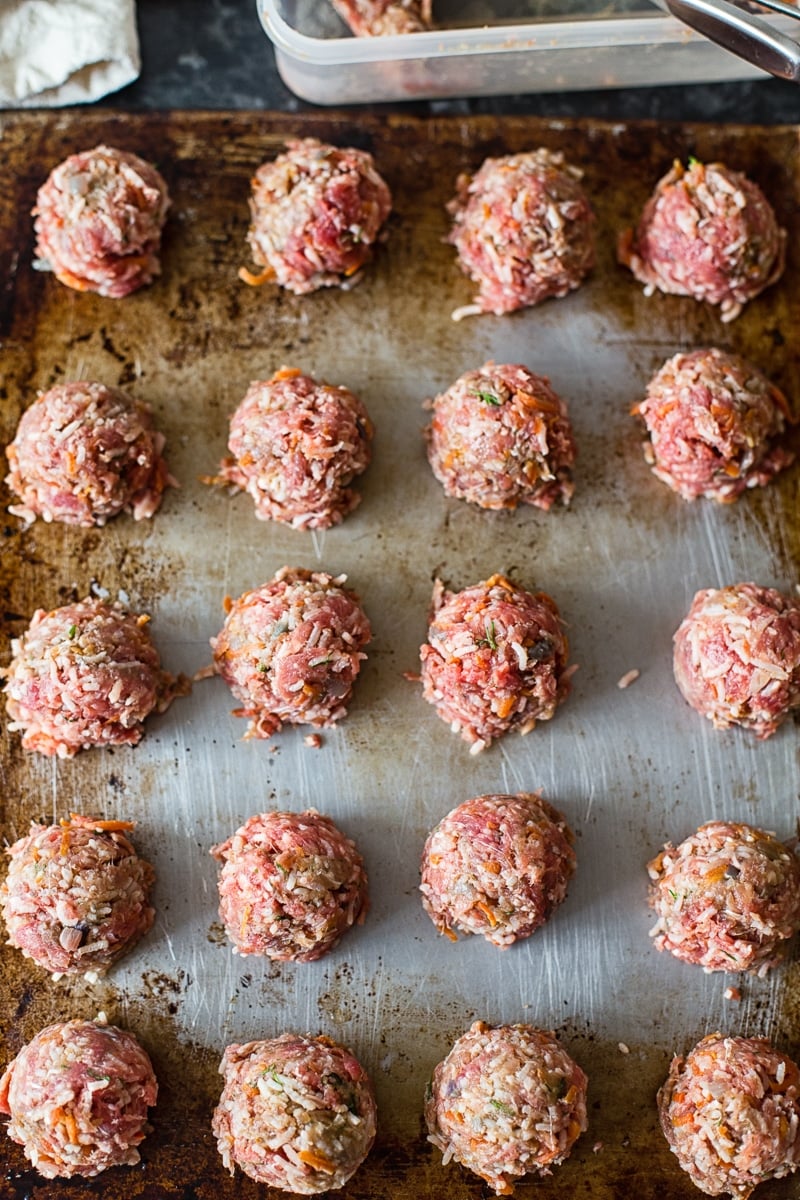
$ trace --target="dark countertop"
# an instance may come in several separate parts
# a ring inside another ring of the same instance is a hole
[[[271,43],[261,29],[254,0],[138,0],[138,16],[143,64],[140,80],[102,102],[128,110],[183,108],[309,110],[314,107],[296,98],[283,84],[276,69]],[[544,116],[589,117],[614,120],[643,118],[771,124],[800,122],[800,86],[766,77],[762,80],[732,83],[497,97],[489,99],[418,102],[394,106],[413,113],[529,113]]]

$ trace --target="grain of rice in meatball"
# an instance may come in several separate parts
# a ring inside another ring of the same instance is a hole
[[[553,1034],[522,1024],[491,1027],[479,1020],[456,1041],[447,1057],[436,1066],[426,1098],[425,1115],[430,1140],[443,1154],[444,1166],[453,1159],[483,1179],[499,1195],[512,1195],[515,1183],[528,1174],[544,1175],[567,1158],[577,1138],[587,1127],[586,1106],[587,1076],[560,1045]]]
[[[473,755],[512,729],[524,734],[533,729],[537,721],[551,720],[560,702],[569,694],[571,670],[567,667],[568,643],[556,604],[546,593],[530,593],[499,574],[456,593],[447,591],[439,580],[435,585],[427,640],[420,649],[423,696],[469,745]]]
[[[463,802],[444,817],[428,836],[422,855],[421,886],[423,906],[439,931],[455,939],[455,932],[480,935],[502,949],[536,932],[564,899],[575,868],[574,837],[562,814],[536,794],[520,793],[516,795],[488,794]]]
[[[773,735],[790,714],[800,706],[800,599],[753,583],[743,583],[723,588],[698,591],[674,638],[674,676],[685,701],[720,730],[737,724],[763,740]]]
[[[254,261],[264,268],[257,276],[245,270],[239,273],[246,283],[257,284],[270,280],[299,295],[327,286],[351,287],[361,269],[371,258],[391,209],[391,194],[368,152],[352,148],[340,149],[311,138],[287,142],[287,151],[259,167],[253,180],[250,203],[251,221],[248,240]]]
[[[419,32],[432,28],[431,0],[332,0],[333,7],[352,32],[359,37],[387,36]]]
[[[456,317],[482,312],[505,314],[554,297],[562,297],[580,286],[595,261],[593,212],[581,185],[582,171],[567,163],[562,153],[540,148],[533,151],[486,160],[474,176],[462,175],[457,181],[457,195],[447,208],[454,220],[449,240],[456,248],[461,268],[479,287],[473,305],[456,311]]]
[[[259,1183],[297,1194],[314,1195],[343,1187],[361,1165],[372,1147],[376,1131],[376,1107],[373,1089],[366,1072],[350,1051],[323,1036],[313,1038],[287,1032],[278,1038],[227,1047],[219,1070],[226,1081],[211,1125],[225,1166],[233,1173],[236,1166]]]
[[[72,155],[55,168],[38,191],[35,214],[37,268],[53,271],[60,282],[79,291],[90,291],[106,297],[121,298],[151,282],[161,271],[159,258],[162,230],[170,203],[165,182],[155,167],[134,154],[103,145]]]
[[[0,1078],[0,1113],[9,1115],[8,1136],[23,1147],[25,1155],[39,1175],[49,1179],[96,1176],[108,1168],[139,1163],[141,1157],[137,1148],[150,1130],[146,1110],[156,1102],[158,1086],[149,1057],[131,1033],[96,1021],[75,1020],[49,1025],[24,1046]]]
[[[709,1196],[728,1195],[738,1200],[747,1200],[759,1183],[793,1174],[800,1163],[800,1071],[795,1063],[762,1038],[728,1037],[716,1032],[702,1039],[687,1055],[674,1057],[667,1079],[658,1094],[658,1108],[662,1130],[679,1163],[699,1189]]]
[[[793,848],[778,841],[774,835],[746,824],[718,821],[706,823],[676,847],[669,843],[648,865],[650,880],[649,902],[658,918],[650,933],[658,950],[666,950],[683,961],[701,966],[707,971],[748,971],[761,976],[784,959],[789,940],[800,927],[800,863]]]
[[[73,813],[69,819],[48,827],[33,822],[30,832],[6,849],[10,860],[8,875],[0,887],[0,908],[8,933],[8,943],[56,976],[102,972],[126,954],[153,925],[155,911],[149,901],[155,877],[152,865],[139,857],[128,835],[134,822],[98,819]]]
[[[155,429],[151,408],[120,389],[97,382],[70,382],[44,391],[22,415],[14,439],[6,451],[11,471],[5,481],[20,500],[8,510],[30,523],[37,518],[84,527],[101,526],[119,513],[128,512],[137,520],[152,517],[160,505],[165,487],[176,485],[162,455],[164,436]]]
[[[448,495],[491,509],[515,509],[519,503],[534,505],[546,511],[556,502],[568,504],[573,492],[572,469],[575,459],[575,444],[566,405],[553,389],[548,378],[534,374],[523,366],[488,362],[481,368],[462,375],[452,386],[432,400],[433,418],[426,431],[428,457],[433,471]]]
[[[243,707],[235,713],[248,719],[247,737],[268,738],[286,723],[330,727],[345,715],[352,696],[353,687],[366,655],[362,648],[372,639],[369,622],[355,593],[343,586],[347,577],[284,567],[268,582],[233,601],[220,634],[211,640],[216,672],[221,675]]]
[[[720,163],[705,164],[693,159],[685,169],[678,160],[658,184],[645,206],[636,229],[625,229],[618,242],[618,258],[645,287],[645,295],[660,292],[685,296],[719,307],[722,322],[732,321],[742,312],[743,306],[780,278],[785,265],[786,231],[778,226],[774,211],[760,188],[743,174]]]
[[[325,529],[339,522],[360,503],[361,495],[350,484],[365,471],[371,459],[372,424],[361,400],[345,387],[320,383],[296,369],[283,367],[267,381],[253,382],[231,420],[229,444],[230,456],[222,461],[219,480],[247,492],[254,499],[256,516],[263,520],[277,520],[298,529]]]
[[[223,864],[219,878],[220,916],[227,934],[240,955],[262,955],[277,961],[313,961],[328,953],[352,925],[363,922],[369,905],[364,862],[353,841],[343,834],[330,818],[310,809],[300,813],[274,811],[250,817],[234,835],[212,849],[211,854]]]
[[[188,679],[161,670],[160,658],[148,631],[149,616],[129,612],[120,604],[89,598],[50,611],[36,610],[25,634],[11,642],[12,661],[4,671],[10,731],[22,731],[22,748],[65,758],[92,747],[138,743],[143,735],[145,719],[153,712],[163,713],[175,697],[189,691]]]
[[[790,415],[787,398],[761,372],[739,356],[711,348],[677,354],[667,361],[650,381],[645,399],[633,409],[646,423],[645,456],[656,476],[687,500],[703,497],[730,503],[749,488],[766,485],[779,472],[794,461],[794,453],[780,444]]]

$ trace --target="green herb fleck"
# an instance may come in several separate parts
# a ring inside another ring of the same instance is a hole
[[[487,389],[475,388],[471,394],[475,396],[482,402],[491,406],[501,406],[501,399],[494,393]]]
[[[507,1104],[494,1098],[490,1100],[490,1105],[496,1110],[504,1115],[509,1117],[513,1116],[513,1109]]]
[[[68,636],[70,640],[74,640],[76,636],[77,632],[77,626],[74,624],[69,627]]]
[[[283,1082],[281,1077],[278,1072],[277,1068],[273,1063],[263,1069],[261,1072],[261,1077],[263,1078],[270,1077],[283,1091]]]
[[[696,166],[701,165],[700,160],[693,155],[688,155],[688,165],[690,169]]]
[[[677,902],[678,898],[678,892],[672,889],[667,889],[670,896],[673,902]]]
[[[486,623],[485,627],[486,637],[486,641],[489,647],[493,650],[497,650],[497,643],[495,637],[495,624],[493,620]]]

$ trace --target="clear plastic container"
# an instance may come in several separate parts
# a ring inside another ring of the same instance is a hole
[[[731,80],[759,76],[761,72],[643,0],[526,0],[497,0],[494,6],[487,0],[441,0],[435,9],[439,26],[436,31],[381,38],[356,38],[350,35],[326,0],[257,0],[261,23],[275,46],[277,65],[284,82],[300,98],[321,105],[327,105]],[[774,26],[791,31],[793,24],[788,18],[778,18]]]

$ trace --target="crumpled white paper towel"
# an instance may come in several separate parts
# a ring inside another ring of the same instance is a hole
[[[53,107],[91,102],[132,82],[140,72],[139,44],[135,20],[135,0],[0,0],[0,108],[48,106]]]

